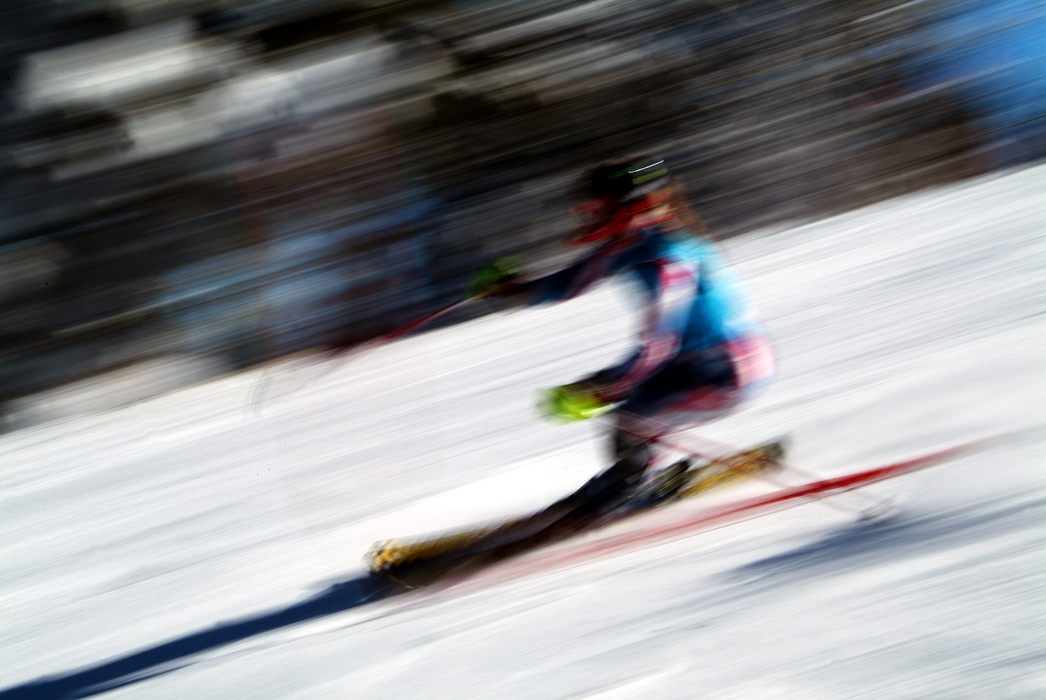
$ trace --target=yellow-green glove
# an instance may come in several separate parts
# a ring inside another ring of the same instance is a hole
[[[569,384],[545,390],[541,393],[538,403],[538,410],[544,417],[563,422],[572,422],[590,419],[612,410],[613,403],[598,398],[591,389],[579,384]]]
[[[509,288],[518,280],[517,266],[518,262],[518,257],[499,259],[482,267],[471,276],[466,286],[465,293],[467,299],[474,299],[492,295]]]

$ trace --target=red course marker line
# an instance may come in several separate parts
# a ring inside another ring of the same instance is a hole
[[[800,499],[830,496],[834,492],[849,490],[932,466],[983,448],[997,438],[987,438],[936,451],[911,459],[781,490],[707,510],[679,521],[564,547],[506,562],[447,582],[432,589],[432,593],[452,589],[461,593],[534,574],[579,563],[605,554],[622,551],[641,543],[664,541],[681,534],[702,529],[748,515],[764,514],[776,506],[795,505]]]

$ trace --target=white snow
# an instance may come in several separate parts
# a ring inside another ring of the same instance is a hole
[[[277,391],[259,415],[250,408],[262,372],[240,374],[117,410],[34,427],[0,437],[2,538],[0,618],[1,681],[3,697],[60,697],[63,692],[134,698],[689,698],[803,700],[846,698],[1046,698],[1044,560],[1044,266],[1046,167],[1039,166],[915,195],[791,230],[731,240],[725,247],[749,286],[776,341],[781,367],[774,387],[747,408],[697,434],[740,445],[790,433],[793,463],[820,475],[840,474],[1003,431],[1025,431],[978,454],[873,488],[905,502],[900,516],[872,526],[818,503],[484,587],[405,595],[367,603],[329,593],[327,586],[359,577],[361,557],[375,539],[421,533],[535,508],[575,487],[604,465],[600,424],[552,425],[535,418],[532,406],[537,389],[574,379],[625,352],[635,326],[620,288],[612,285],[557,307],[496,315],[414,337],[318,374],[283,366],[267,376],[297,391]],[[293,607],[312,599],[344,601],[327,609]],[[251,628],[237,623],[280,610]]]

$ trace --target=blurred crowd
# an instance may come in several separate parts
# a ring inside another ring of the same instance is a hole
[[[611,156],[645,150],[669,158],[698,210],[719,237],[806,220],[1046,156],[1046,5],[1038,0],[37,0],[0,8],[0,113],[0,404],[102,373],[172,358],[193,358],[195,369],[157,370],[175,385],[316,346],[360,341],[458,298],[469,271],[498,256],[522,254],[534,270],[555,263],[567,253],[557,243],[572,226],[569,191],[581,171]]]

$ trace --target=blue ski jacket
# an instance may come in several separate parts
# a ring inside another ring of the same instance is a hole
[[[526,284],[530,305],[572,299],[603,279],[623,273],[637,282],[644,298],[644,325],[640,337],[640,348],[622,364],[599,373],[614,380],[598,392],[602,398],[613,401],[627,397],[635,388],[677,358],[699,358],[703,352],[725,347],[731,348],[731,355],[747,355],[754,339],[761,348],[759,356],[769,358],[761,327],[739,279],[730,269],[714,244],[684,231],[668,235],[655,225],[640,229],[624,240],[611,240],[585,255],[564,269]],[[773,368],[762,366],[739,378],[740,384],[767,377]]]

